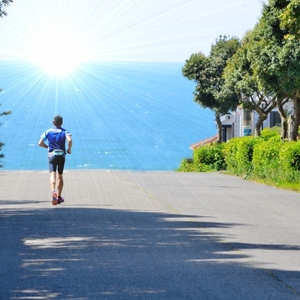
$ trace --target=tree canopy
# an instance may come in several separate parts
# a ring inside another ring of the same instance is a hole
[[[259,136],[263,122],[271,111],[277,106],[282,119],[282,137],[287,138],[287,123],[288,117],[290,124],[290,139],[296,141],[300,124],[300,0],[269,0],[262,8],[262,15],[253,29],[246,33],[244,37],[237,47],[233,47],[234,41],[222,36],[211,49],[210,55],[206,57],[202,53],[192,55],[183,68],[182,72],[185,77],[196,82],[196,86],[194,94],[194,100],[204,107],[208,107],[215,111],[217,121],[219,114],[225,114],[230,110],[236,108],[239,103],[246,107],[256,111],[259,116],[256,126],[256,132]],[[284,105],[289,99],[293,104],[293,110],[288,112],[284,109]]]
[[[250,59],[249,54],[251,52],[251,48],[255,43],[256,38],[255,31],[249,31],[244,37],[242,41],[242,45],[228,62],[224,70],[223,76],[225,80],[225,86],[228,90],[232,90],[239,95],[240,103],[243,108],[256,111],[259,116],[255,126],[256,135],[260,135],[261,128],[263,123],[267,118],[270,113],[276,106],[276,100],[274,94],[273,94],[266,90],[260,90],[258,82],[253,70],[253,60]]]
[[[300,124],[300,107],[299,103],[300,97],[299,91],[300,83],[300,45],[299,32],[300,14],[296,15],[299,11],[299,1],[270,0],[268,5],[264,5],[261,18],[254,29],[257,38],[251,49],[250,58],[253,63],[253,69],[261,90],[267,90],[272,92],[280,101],[285,98],[292,99],[294,110],[291,114],[291,124],[290,139],[297,140],[298,128]]]
[[[196,102],[205,108],[209,108],[214,111],[218,128],[219,136],[219,141],[222,141],[221,121],[220,116],[228,113],[238,105],[238,96],[233,92],[224,93],[224,80],[222,76],[223,72],[228,60],[237,50],[240,46],[240,41],[236,38],[230,38],[226,36],[220,36],[212,47],[209,56],[206,56],[202,53],[192,54],[185,64],[182,69],[182,74],[190,80],[194,80],[196,84],[194,95],[194,101]]]

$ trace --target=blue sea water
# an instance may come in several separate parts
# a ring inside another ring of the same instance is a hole
[[[46,150],[36,145],[42,133],[52,126],[53,115],[60,114],[65,118],[63,126],[73,134],[73,153],[67,156],[66,169],[107,169],[130,170],[175,170],[183,158],[192,157],[191,144],[214,135],[216,131],[213,114],[210,110],[202,108],[192,100],[195,84],[182,76],[181,71],[183,63],[102,63],[81,65],[73,74],[66,77],[55,77],[43,73],[36,67],[27,62],[17,62],[1,61],[0,86],[3,90],[0,94],[0,111],[13,110],[9,116],[1,116],[0,141],[6,144],[2,149],[4,155],[3,170],[48,170]]]

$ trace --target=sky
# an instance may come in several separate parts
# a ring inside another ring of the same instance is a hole
[[[220,35],[234,36],[242,38],[246,31],[252,29],[259,19],[262,8],[262,0],[131,0],[25,0],[15,0],[10,6],[4,8],[8,15],[0,20],[1,39],[0,44],[0,59],[31,60],[41,64],[45,64],[44,68],[51,68],[50,62],[55,60],[59,62],[67,61],[71,65],[81,61],[136,61],[159,62],[184,62],[193,53],[202,52],[208,56],[211,46]]]

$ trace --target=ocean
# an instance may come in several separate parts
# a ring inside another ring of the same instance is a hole
[[[47,151],[36,144],[44,131],[52,126],[53,115],[59,114],[63,116],[64,122],[63,127],[73,134],[73,153],[67,156],[65,169],[149,170],[176,170],[183,159],[192,157],[192,150],[188,147],[194,143],[212,136],[216,134],[213,111],[203,108],[193,101],[194,83],[182,76],[181,69],[184,63],[160,63],[110,62],[80,65],[70,76],[58,77],[47,75],[29,62],[0,61],[0,86],[3,90],[0,94],[0,112],[11,110],[12,114],[0,117],[0,141],[5,144],[1,151],[5,156],[2,161],[4,170],[48,170]]]

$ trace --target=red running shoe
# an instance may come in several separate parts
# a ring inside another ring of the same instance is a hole
[[[59,195],[57,199],[58,203],[59,204],[60,204],[64,202],[64,198],[63,198],[60,196]]]
[[[53,205],[57,205],[58,203],[57,194],[54,190],[52,193],[52,203]]]

